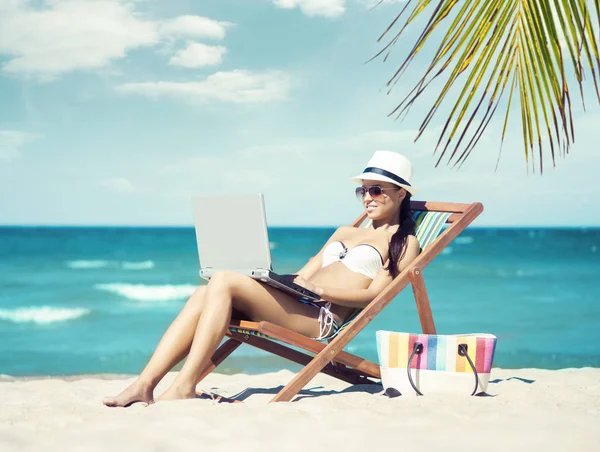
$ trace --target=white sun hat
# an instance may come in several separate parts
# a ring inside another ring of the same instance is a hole
[[[412,163],[404,156],[395,152],[384,150],[377,150],[368,162],[366,168],[361,174],[351,179],[360,184],[365,179],[389,182],[405,189],[413,196],[418,190],[411,185],[412,171]]]

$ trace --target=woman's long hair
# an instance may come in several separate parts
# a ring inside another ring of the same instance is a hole
[[[398,275],[398,263],[401,259],[406,251],[407,235],[415,235],[415,224],[410,207],[410,193],[406,190],[406,195],[402,201],[399,214],[399,228],[392,236],[389,247],[389,261],[387,269],[394,278]]]

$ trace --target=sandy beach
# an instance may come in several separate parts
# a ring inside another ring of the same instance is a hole
[[[244,403],[219,402],[208,397],[146,406],[138,404],[126,409],[110,409],[101,404],[102,396],[115,394],[133,380],[130,376],[102,375],[56,378],[26,378],[0,377],[0,451],[69,451],[142,450],[146,451],[195,450],[223,451],[242,446],[246,450],[382,450],[417,450],[529,450],[543,446],[545,451],[598,451],[600,442],[600,369],[585,368],[554,371],[533,369],[493,369],[488,391],[492,397],[474,397],[455,395],[406,396],[390,399],[383,395],[381,386],[351,386],[325,375],[316,376],[294,402],[267,404],[271,396],[293,376],[291,371],[254,375],[238,374],[234,375],[212,374],[198,385],[197,389],[239,399]],[[174,378],[173,372],[160,383],[157,394]]]

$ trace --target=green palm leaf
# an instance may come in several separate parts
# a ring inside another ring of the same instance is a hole
[[[446,119],[433,154],[439,153],[437,165],[445,158],[448,164],[461,165],[472,152],[501,104],[505,109],[500,146],[501,151],[508,125],[510,108],[516,100],[520,108],[525,160],[541,172],[548,143],[553,167],[557,155],[566,155],[574,139],[569,79],[577,83],[582,103],[585,110],[584,84],[586,69],[593,80],[596,96],[600,102],[600,60],[599,56],[600,0],[407,0],[401,11],[379,39],[390,38],[388,43],[374,58],[385,54],[386,60],[407,27],[421,16],[431,11],[426,24],[404,60],[387,84],[390,92],[429,40],[438,39],[440,28],[447,27],[429,64],[421,78],[390,114],[399,117],[404,116],[434,81],[442,81],[437,98],[423,119],[416,140],[420,137],[436,116],[442,106],[449,105],[450,112]],[[457,89],[458,97],[450,99],[452,88]],[[399,21],[405,14],[409,14],[402,26]]]

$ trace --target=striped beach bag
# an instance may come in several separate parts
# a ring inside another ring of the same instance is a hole
[[[385,394],[391,397],[411,394],[422,395],[430,393],[461,393],[474,395],[481,393],[486,393],[496,346],[496,336],[489,334],[440,335],[415,334],[385,331],[377,331],[377,346],[383,387]]]

